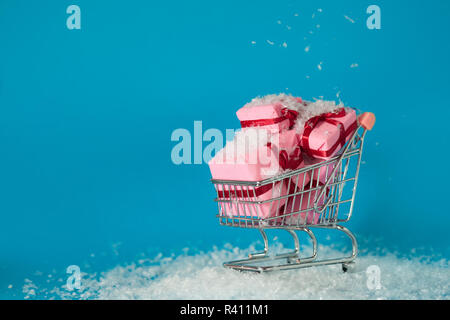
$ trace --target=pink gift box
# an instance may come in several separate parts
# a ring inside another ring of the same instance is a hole
[[[287,193],[286,184],[282,182],[279,182],[274,184],[273,183],[258,187],[238,186],[240,187],[216,185],[219,200],[232,201],[230,202],[220,202],[221,211],[226,215],[230,217],[237,216],[248,216],[265,219],[264,218],[275,216],[278,211],[286,202],[286,198],[270,201]],[[237,201],[252,201],[252,203],[243,203]],[[258,202],[268,201],[264,203],[258,203]]]
[[[280,218],[278,222],[281,224],[289,225],[293,225],[316,224],[319,222],[320,214],[314,211],[314,204],[316,200],[315,198],[319,196],[321,191],[320,187],[322,184],[317,185],[317,181],[313,180],[310,185],[309,183],[304,189],[306,192],[288,198],[285,208],[284,207],[280,208],[279,212]],[[323,205],[327,195],[327,192],[318,200],[318,208]],[[297,214],[287,215],[299,211],[303,211]],[[319,188],[312,191],[306,191],[312,188]]]
[[[275,134],[271,134],[269,139],[261,139],[261,142],[253,141],[253,145],[245,149],[236,145],[238,142],[235,136],[234,142],[230,142],[210,160],[209,165],[213,179],[222,180],[251,181],[261,181],[281,173],[287,169],[291,169],[298,168],[302,162],[301,155],[290,157],[298,147],[299,137],[293,129]],[[239,133],[245,135],[247,132]],[[251,138],[256,138],[252,135]]]
[[[213,179],[222,180],[249,181],[261,181],[276,175],[280,170],[280,155],[276,146],[269,146],[265,145],[259,147],[253,155],[245,155],[241,158],[239,155],[234,155],[232,150],[230,154],[220,153],[209,162],[210,171]],[[232,158],[227,158],[229,154]]]
[[[354,110],[347,108],[340,108],[336,112],[326,113],[310,119],[305,123],[304,131],[301,140],[301,145],[305,153],[314,158],[327,160],[334,156],[345,144],[349,139],[357,128],[356,114]]]
[[[273,104],[250,106],[245,106],[236,112],[237,116],[241,123],[241,128],[254,127],[263,127],[268,130],[278,132],[288,129],[293,126],[295,120],[298,114],[296,111],[286,108],[280,103],[273,103]]]
[[[236,144],[239,139],[235,139],[232,143],[227,144],[209,163],[210,168],[213,179],[220,180],[249,181],[261,181],[274,176],[283,172],[287,169],[296,169],[304,165],[303,159],[298,145],[299,141],[299,137],[295,130],[288,130],[280,133],[272,134],[268,143],[265,139],[251,149],[258,154],[263,154],[265,158],[263,162],[257,161],[250,161],[250,156],[247,154],[240,154]],[[232,202],[221,202],[222,211],[231,216],[250,216],[264,218],[272,216],[285,204],[286,198],[270,201],[269,200],[282,196],[287,195],[287,186],[284,181],[274,184],[270,184],[255,188],[245,186],[239,187],[217,184],[216,186],[219,200],[229,200]],[[239,203],[233,200],[262,202],[267,200],[267,203]],[[227,152],[231,157],[226,157]],[[256,160],[254,156],[252,160]]]

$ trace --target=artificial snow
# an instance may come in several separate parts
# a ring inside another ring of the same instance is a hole
[[[244,107],[249,108],[256,107],[260,105],[267,105],[271,104],[280,103],[285,107],[289,109],[297,111],[299,114],[297,118],[296,123],[294,127],[300,135],[303,132],[305,123],[311,118],[322,114],[332,112],[337,110],[337,109],[345,107],[342,103],[337,105],[335,101],[328,101],[320,99],[306,105],[303,103],[298,101],[296,97],[282,93],[280,94],[272,94],[261,97],[252,98],[251,102],[247,103]]]
[[[252,128],[241,129],[235,132],[233,140],[227,142],[224,148],[220,150],[212,160],[214,163],[238,163],[242,164],[247,162],[248,155],[256,154],[261,146],[265,146],[268,143],[277,141],[275,135],[271,135],[269,131],[263,128],[250,127]]]
[[[322,70],[322,66],[323,62],[320,62],[317,66],[318,70],[321,71]]]
[[[164,259],[161,254],[153,259],[144,259],[132,264],[116,267],[99,275],[83,275],[80,290],[70,291],[60,284],[52,288],[39,288],[28,279],[23,289],[26,298],[77,299],[450,299],[450,273],[448,260],[442,259],[436,261],[425,257],[400,257],[387,252],[365,253],[357,258],[354,271],[343,273],[340,265],[323,266],[261,274],[239,272],[223,268],[222,262],[242,258],[256,250],[254,246],[243,250],[227,244],[223,249],[214,248],[210,251],[191,255],[185,254]],[[328,246],[319,246],[319,253],[326,257],[336,257],[349,254]],[[373,278],[373,269],[379,270],[379,281]],[[288,250],[279,244],[274,251]]]
[[[352,23],[356,23],[355,22],[353,19],[346,15],[344,15],[345,19],[346,19]]]
[[[272,94],[261,97],[256,97],[251,100],[252,101],[248,103],[243,107],[249,108],[262,105],[268,105],[277,103],[281,103],[283,106],[293,110],[298,110],[303,104],[297,100],[297,98],[291,95],[287,95],[287,94],[282,93],[280,94]]]
[[[312,118],[320,115],[324,113],[334,112],[336,110],[344,107],[345,106],[341,103],[337,105],[335,101],[317,100],[314,102],[310,103],[305,106],[302,106],[299,110],[299,114],[296,120],[294,127],[299,134],[303,133],[305,124],[308,120]]]

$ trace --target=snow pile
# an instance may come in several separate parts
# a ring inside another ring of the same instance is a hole
[[[296,98],[291,95],[286,94],[282,93],[280,94],[272,94],[261,97],[256,97],[251,100],[252,101],[248,103],[243,107],[250,108],[262,105],[268,105],[272,104],[279,103],[288,108],[294,110],[298,110],[304,104]]]
[[[184,254],[176,257],[149,259],[125,266],[118,266],[98,276],[84,277],[82,281],[82,290],[70,293],[62,285],[46,292],[46,296],[53,295],[53,298],[61,299],[450,299],[450,288],[449,284],[450,274],[448,261],[444,259],[432,262],[423,257],[401,258],[389,253],[382,255],[366,254],[358,258],[355,272],[343,273],[340,265],[325,266],[261,274],[239,272],[223,268],[222,263],[229,260],[239,259],[254,251],[254,246],[244,250],[228,245],[221,249],[215,248],[209,252],[203,252],[193,255]],[[380,288],[376,289],[367,270],[372,270],[374,265],[380,272]],[[328,247],[319,247],[319,251],[330,257],[342,256],[342,251]],[[26,286],[35,292],[37,287],[27,282]],[[280,245],[277,250],[283,249]]]

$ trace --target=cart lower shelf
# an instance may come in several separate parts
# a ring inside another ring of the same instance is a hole
[[[287,231],[294,238],[295,249],[291,252],[274,255],[269,254],[268,238],[263,228],[259,229],[264,241],[264,251],[256,253],[250,254],[248,258],[244,259],[226,262],[223,265],[228,268],[240,271],[260,272],[259,273],[274,271],[286,270],[316,266],[338,264],[342,264],[343,271],[346,272],[352,265],[357,256],[358,252],[357,242],[355,236],[346,228],[340,225],[332,225],[334,226],[315,227],[317,228],[334,229],[343,232],[346,236],[350,238],[352,245],[352,252],[350,256],[339,257],[330,259],[318,260],[317,255],[318,249],[317,240],[312,230],[306,227],[300,227],[288,229],[280,228]],[[306,232],[311,239],[313,244],[312,255],[308,257],[300,257],[300,243],[297,235],[295,231],[301,231]]]

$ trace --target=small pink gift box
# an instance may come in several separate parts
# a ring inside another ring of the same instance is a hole
[[[287,169],[298,169],[303,163],[303,159],[298,146],[300,137],[297,134],[295,130],[290,130],[279,133],[271,134],[265,130],[248,129],[237,134],[234,140],[230,142],[210,160],[209,165],[213,179],[222,180],[251,181],[261,181],[281,173]],[[256,130],[256,134],[250,134],[249,130]]]
[[[210,170],[213,179],[222,180],[249,181],[262,181],[275,175],[281,171],[285,161],[285,152],[280,152],[276,145],[271,145],[273,144],[259,146],[255,151],[244,155],[235,151],[234,144],[227,144],[223,151],[218,153],[209,163]]]
[[[241,123],[241,128],[254,127],[263,127],[268,130],[279,132],[288,129],[294,125],[294,122],[298,115],[298,112],[285,107],[280,103],[273,103],[273,104],[249,106],[245,106],[236,112],[237,116]]]
[[[314,211],[314,204],[321,191],[322,184],[314,180],[312,180],[309,184],[304,187],[304,192],[297,195],[289,197],[285,207],[280,208],[279,212],[280,218],[278,222],[281,224],[290,225],[316,224],[319,222],[320,214]],[[318,208],[323,205],[327,195],[327,191],[318,201]],[[315,189],[311,191],[307,191],[310,189]],[[292,194],[295,192],[289,192]]]
[[[305,153],[314,158],[327,160],[334,156],[346,143],[358,127],[356,118],[356,114],[354,110],[347,108],[341,108],[335,112],[327,113],[311,118],[306,122],[301,140],[301,145]]]
[[[210,168],[213,179],[220,180],[251,181],[261,181],[281,173],[288,169],[297,169],[304,164],[298,144],[299,138],[294,129],[271,135],[269,139],[264,139],[249,146],[248,150],[235,146],[241,141],[246,141],[245,137],[248,132],[238,133],[243,136],[235,137],[234,141],[227,144],[209,163]],[[230,215],[249,215],[262,218],[272,216],[286,202],[286,198],[273,201],[267,201],[287,194],[287,185],[283,182],[274,183],[255,188],[243,186],[236,189],[227,190],[227,185],[216,184],[219,199],[232,201],[221,203],[223,211]],[[232,200],[266,202],[267,203],[238,203]],[[262,155],[264,161],[259,157],[251,157],[248,153]]]

